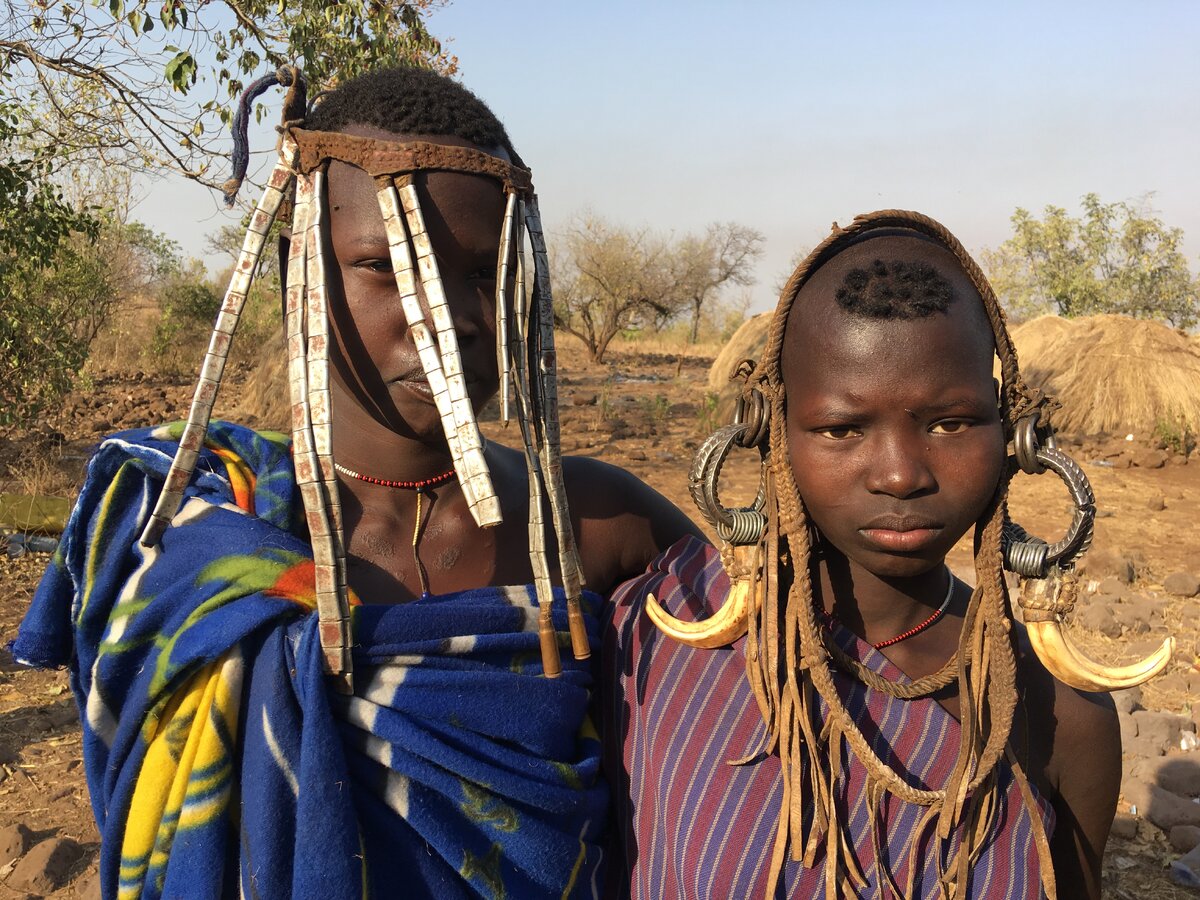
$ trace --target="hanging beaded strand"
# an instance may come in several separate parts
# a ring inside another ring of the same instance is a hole
[[[875,650],[879,650],[906,640],[920,633],[930,627],[944,615],[948,608],[952,599],[955,581],[953,576],[947,568],[948,584],[946,594],[942,603],[933,613],[924,620],[911,628],[894,637],[872,644]],[[832,613],[818,607],[818,612],[827,628],[832,626],[837,620]]]
[[[538,406],[543,435],[540,458],[550,502],[552,517],[559,550],[560,567],[567,604],[569,630],[575,659],[589,659],[591,651],[581,609],[581,588],[584,580],[569,515],[561,460],[553,308],[547,250],[541,226],[536,196],[532,196],[525,207],[525,221],[534,258],[535,296],[538,328],[536,349]]]
[[[506,191],[506,200],[498,258],[495,307],[497,356],[499,379],[499,395],[500,419],[506,426],[510,420],[510,392],[511,370],[509,351],[507,287],[513,252],[513,230],[516,223],[517,196],[515,191]]]
[[[483,451],[482,439],[471,402],[467,395],[457,337],[432,245],[426,228],[417,190],[410,174],[395,181],[404,211],[413,250],[440,357],[440,367],[449,397],[454,432],[458,439],[461,456],[461,466],[456,465],[473,518],[481,528],[499,524],[502,516]]]
[[[513,381],[518,420],[526,455],[528,489],[529,495],[528,532],[530,560],[539,610],[539,636],[544,675],[549,678],[557,677],[562,671],[557,635],[552,618],[553,595],[546,546],[546,536],[543,506],[543,488],[538,446],[534,423],[527,336],[529,314],[526,284],[524,201],[517,205],[515,280],[509,352],[516,375]]]
[[[178,511],[202,447],[233,337],[269,231],[275,220],[285,192],[294,177],[290,163],[295,146],[285,141],[280,157],[250,218],[250,223],[206,351],[183,434],[162,490],[140,538],[141,545],[145,547],[156,545]]]

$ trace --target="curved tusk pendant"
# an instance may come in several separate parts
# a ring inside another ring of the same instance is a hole
[[[651,592],[646,598],[646,613],[662,633],[676,641],[699,649],[711,649],[731,644],[747,632],[751,607],[750,603],[752,588],[750,577],[733,580],[728,598],[719,611],[707,619],[699,621],[682,621],[669,614]]]
[[[1088,658],[1062,631],[1061,616],[1062,607],[1057,600],[1062,583],[1059,578],[1031,580],[1023,584],[1020,602],[1025,614],[1027,632],[1034,652],[1054,677],[1073,688],[1095,692],[1108,692],[1130,688],[1141,684],[1163,671],[1172,659],[1175,643],[1173,637],[1167,637],[1158,649],[1139,662],[1121,666],[1104,666]]]

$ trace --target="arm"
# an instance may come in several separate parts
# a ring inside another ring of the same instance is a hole
[[[641,574],[655,557],[687,534],[707,540],[698,527],[673,504],[632,474],[618,467],[588,457],[566,457],[562,462],[575,534],[578,539],[589,588],[605,595],[623,580]]]
[[[1057,775],[1056,795],[1053,802],[1056,815],[1056,826],[1050,842],[1060,900],[1079,898],[1098,900],[1101,894],[1101,861],[1116,807],[1121,782],[1121,739],[1115,707],[1109,695],[1083,693],[1056,682],[1054,741],[1049,770]]]

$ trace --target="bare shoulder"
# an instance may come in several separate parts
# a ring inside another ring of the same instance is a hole
[[[573,521],[590,588],[605,594],[622,581],[641,573],[654,558],[685,535],[704,536],[695,524],[676,506],[633,474],[619,467],[588,457],[563,457],[563,472]],[[681,470],[678,477],[686,479],[686,473]]]
[[[1056,823],[1050,845],[1062,900],[1072,897],[1099,897],[1100,864],[1119,796],[1121,776],[1121,737],[1115,705],[1108,694],[1079,691],[1054,679],[1031,649],[1023,625],[1016,626],[1023,731],[1030,778],[1044,791],[1054,808]]]

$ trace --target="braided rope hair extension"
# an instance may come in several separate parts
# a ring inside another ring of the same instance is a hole
[[[750,617],[746,673],[767,727],[767,750],[780,755],[785,786],[766,896],[774,896],[786,855],[811,867],[822,844],[826,847],[826,896],[841,897],[847,884],[865,881],[842,830],[847,824],[834,792],[844,743],[865,768],[878,871],[897,895],[912,895],[913,860],[906,892],[896,885],[881,860],[877,824],[885,794],[929,808],[911,847],[922,846],[924,834],[933,826],[949,853],[940,886],[946,898],[964,894],[970,866],[982,849],[997,810],[996,779],[998,762],[1007,753],[1034,826],[1044,891],[1053,900],[1056,894],[1049,844],[1026,777],[1008,745],[1018,698],[1011,608],[1003,572],[1002,535],[1012,465],[1007,467],[987,508],[977,522],[975,542],[976,587],[970,599],[957,652],[940,671],[906,685],[895,684],[870,671],[831,644],[816,620],[810,569],[814,551],[807,514],[790,467],[781,359],[788,316],[801,287],[822,264],[870,232],[899,228],[932,240],[953,253],[983,300],[1002,371],[1001,415],[1008,440],[1018,419],[1051,402],[1024,382],[1003,312],[985,275],[956,238],[938,222],[913,212],[886,210],[857,217],[848,227],[835,229],[797,268],[782,291],[761,361],[748,376],[743,395],[761,392],[770,414],[769,449],[765,460],[769,481],[766,547],[790,556],[794,577],[782,604],[777,576],[764,578],[765,600]],[[958,681],[961,703],[961,739],[956,763],[945,790],[919,789],[874,752],[835,689],[831,666],[836,665],[873,688],[899,698],[925,697]],[[823,727],[818,716],[817,696],[830,710]],[[803,834],[803,810],[813,810],[808,834]]]

